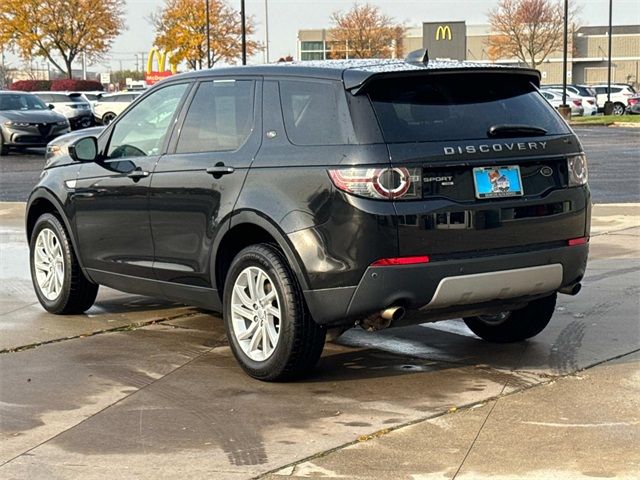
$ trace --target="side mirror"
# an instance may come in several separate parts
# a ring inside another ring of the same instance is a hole
[[[97,158],[98,148],[97,139],[94,137],[84,137],[69,145],[68,149],[70,157],[75,161],[84,162],[94,162]]]
[[[51,110],[54,110],[55,106],[52,104],[48,104],[48,108]]]

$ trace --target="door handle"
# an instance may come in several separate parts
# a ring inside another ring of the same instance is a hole
[[[135,181],[140,180],[138,179],[144,178],[149,176],[149,172],[139,169],[137,169],[127,174],[128,177],[133,179]]]
[[[224,164],[220,164],[213,167],[207,168],[206,171],[209,174],[213,175],[214,178],[220,178],[224,175],[226,175],[230,174],[234,172],[234,168],[232,167],[224,166]]]

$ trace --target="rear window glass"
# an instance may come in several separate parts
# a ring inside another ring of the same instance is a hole
[[[380,79],[374,81],[367,90],[382,129],[386,141],[391,143],[458,140],[463,139],[487,139],[489,127],[502,124],[524,125],[544,128],[549,135],[569,133],[568,127],[528,80],[520,76],[501,74],[436,74],[428,76]]]
[[[355,136],[349,112],[344,89],[340,83],[336,82],[283,80],[279,82],[281,99],[286,131],[289,140],[296,145],[338,145],[355,143]]]

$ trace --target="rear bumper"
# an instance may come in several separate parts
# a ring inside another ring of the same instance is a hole
[[[318,323],[328,325],[346,325],[390,306],[401,305],[407,309],[409,318],[413,318],[415,323],[432,319],[455,318],[469,313],[516,305],[554,292],[561,288],[581,281],[586,268],[588,245],[541,248],[527,252],[438,261],[427,264],[398,266],[369,267],[357,286],[305,291],[305,298],[314,320]]]

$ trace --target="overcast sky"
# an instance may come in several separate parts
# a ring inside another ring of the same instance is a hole
[[[272,61],[289,54],[295,56],[297,48],[297,33],[298,29],[321,28],[329,27],[331,13],[337,10],[347,10],[353,5],[353,1],[311,0],[290,1],[286,0],[267,0],[269,20],[269,35],[270,57]],[[464,20],[469,24],[488,24],[486,13],[497,4],[497,0],[427,0],[417,1],[395,0],[371,0],[367,3],[378,5],[384,13],[409,26],[418,26],[424,21],[449,21]],[[165,0],[127,0],[126,21],[128,29],[115,40],[110,56],[112,68],[118,69],[121,61],[123,68],[136,68],[135,52],[147,54],[153,42],[154,32],[147,19],[149,14],[162,6]],[[570,0],[582,5],[581,25],[606,25],[608,21],[608,0]],[[614,25],[631,24],[640,24],[640,0],[613,0],[614,9],[613,18]],[[246,0],[247,15],[253,16],[257,25],[255,38],[265,43],[265,0]],[[241,0],[230,0],[230,5],[239,10]],[[263,61],[263,53],[250,60],[255,63]],[[107,70],[108,64],[103,67],[95,66],[91,70]]]

